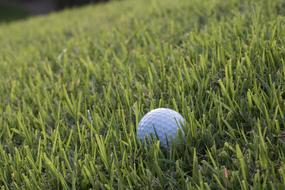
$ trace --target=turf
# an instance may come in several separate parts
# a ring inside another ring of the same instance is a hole
[[[267,1],[263,0],[202,0],[127,0],[70,10],[59,13],[0,26],[0,186],[5,189],[204,189],[285,189],[285,137],[284,133],[285,121],[285,5],[282,0]],[[158,107],[168,107],[179,111],[186,119],[184,144],[175,146],[170,151],[159,149],[159,142],[146,146],[136,140],[136,128],[141,117],[150,110]]]
[[[0,23],[5,22],[9,22],[17,20],[26,18],[26,17],[30,16],[30,13],[27,11],[21,8],[14,5],[7,5],[0,3]]]

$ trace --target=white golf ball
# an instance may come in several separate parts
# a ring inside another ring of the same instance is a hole
[[[141,140],[146,140],[144,139],[149,138],[152,136],[158,138],[162,147],[166,148],[170,146],[173,140],[177,137],[178,133],[178,129],[179,129],[183,132],[182,126],[185,122],[184,118],[177,112],[173,110],[166,108],[159,108],[153,110],[149,112],[143,117],[139,123],[139,125],[137,131],[137,138]]]

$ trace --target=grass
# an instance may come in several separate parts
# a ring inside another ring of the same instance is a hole
[[[284,15],[285,7],[281,0],[270,1],[262,0],[204,0],[162,0],[137,0],[112,3],[70,10],[48,16],[0,26],[0,169],[0,185],[2,189],[204,189],[285,189],[285,140],[284,136],[285,118],[285,19]],[[139,121],[146,112],[156,107],[168,107],[178,111],[187,119],[185,144],[174,148],[169,151],[161,150],[158,142],[146,147],[136,140],[136,128]]]
[[[29,16],[31,14],[25,10],[14,5],[9,5],[1,4],[0,2],[0,23],[3,22],[8,22],[25,18]]]

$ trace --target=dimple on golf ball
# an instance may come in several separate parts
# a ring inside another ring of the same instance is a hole
[[[185,122],[184,118],[177,112],[173,110],[166,108],[159,108],[153,110],[149,112],[143,117],[139,123],[137,131],[137,138],[141,140],[146,140],[144,139],[149,138],[152,136],[157,138],[160,142],[161,146],[166,148],[170,146],[173,140],[177,137],[179,128],[183,132],[182,126]]]

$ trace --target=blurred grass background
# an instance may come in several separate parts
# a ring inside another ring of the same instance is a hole
[[[0,23],[3,22],[8,22],[21,19],[24,19],[30,16],[46,14],[55,11],[57,11],[72,7],[80,6],[88,4],[92,4],[106,2],[110,1],[108,0],[2,0],[0,3]]]
[[[30,12],[19,6],[15,5],[11,5],[3,4],[4,3],[0,4],[0,22],[6,22],[21,19],[25,18],[31,15]]]

